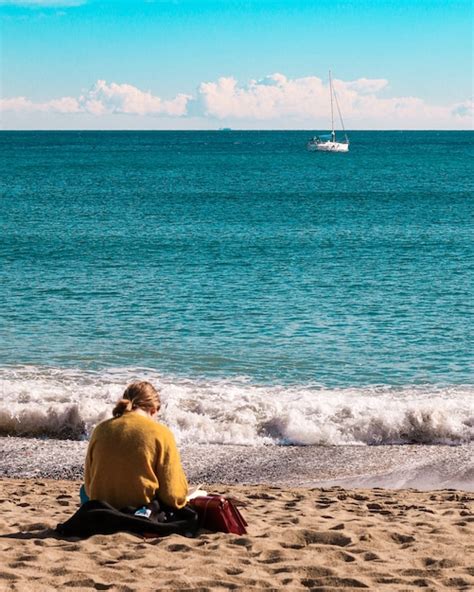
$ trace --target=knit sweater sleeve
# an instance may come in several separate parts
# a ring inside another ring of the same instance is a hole
[[[157,493],[160,500],[171,507],[180,508],[186,504],[186,498],[188,491],[188,484],[181,462],[180,456],[173,434],[167,429],[166,436],[163,440],[157,455],[155,470],[159,483],[159,488]]]
[[[94,433],[93,433],[89,442],[87,451],[86,455],[84,471],[84,484],[86,493],[90,498],[91,469],[92,461],[92,456],[94,441]]]

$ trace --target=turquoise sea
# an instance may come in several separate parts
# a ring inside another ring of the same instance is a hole
[[[145,376],[162,388],[168,420],[183,438],[214,442],[343,443],[467,442],[474,438],[474,362],[473,343],[474,259],[473,132],[352,132],[349,154],[309,153],[305,148],[309,132],[229,132],[4,132],[0,134],[2,195],[0,205],[2,267],[0,288],[1,316],[0,372],[2,393],[16,405],[14,412],[0,421],[0,433],[57,433],[56,424],[68,417],[73,435],[87,433],[129,379]]]

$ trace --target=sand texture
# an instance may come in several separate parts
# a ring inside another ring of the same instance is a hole
[[[0,550],[1,554],[0,589],[20,591],[93,590],[132,591],[143,592],[161,590],[322,590],[327,591],[364,589],[377,590],[474,590],[474,499],[472,494],[451,490],[424,492],[412,490],[345,490],[339,487],[324,489],[285,489],[273,486],[214,486],[211,490],[233,496],[243,503],[242,511],[249,523],[249,533],[243,536],[204,532],[194,540],[175,535],[166,538],[146,540],[124,533],[108,536],[94,536],[87,540],[59,539],[52,529],[76,510],[78,483],[70,481],[4,479],[0,483]]]

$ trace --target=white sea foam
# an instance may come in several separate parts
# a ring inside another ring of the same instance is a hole
[[[97,423],[106,418],[128,382],[138,379],[148,379],[160,389],[162,396],[161,420],[171,427],[180,443],[260,445],[267,444],[322,445],[421,444],[460,444],[474,441],[474,388],[470,386],[438,387],[434,386],[326,388],[319,386],[266,386],[256,385],[243,378],[239,380],[195,380],[165,376],[147,369],[111,369],[98,372],[27,366],[0,369],[0,391],[2,395],[2,406],[0,410],[0,435],[37,436],[77,439],[86,437]]]

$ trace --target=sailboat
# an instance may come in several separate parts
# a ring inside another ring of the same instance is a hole
[[[349,152],[349,140],[345,131],[344,125],[336,93],[332,83],[331,71],[329,71],[329,85],[330,93],[331,115],[331,134],[316,136],[311,139],[307,144],[307,149],[311,151],[346,152]],[[344,141],[337,141],[334,125],[334,104],[335,102],[338,113],[344,138]]]

